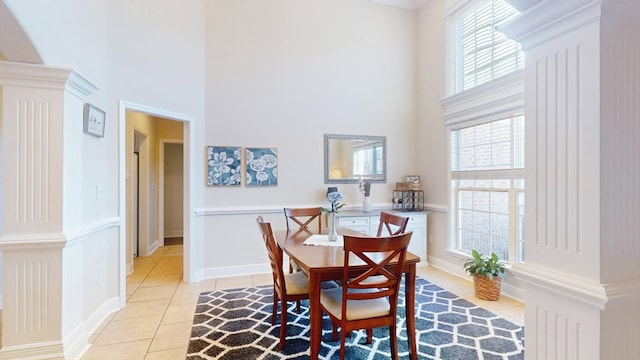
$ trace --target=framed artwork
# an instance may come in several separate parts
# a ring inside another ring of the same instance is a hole
[[[104,137],[106,113],[102,110],[88,103],[84,103],[84,132],[87,134],[98,137]]]
[[[241,147],[211,146],[207,146],[208,158],[207,168],[208,180],[207,184],[210,186],[241,186]]]
[[[254,186],[276,186],[278,178],[278,170],[277,148],[245,148],[245,154],[246,166],[245,183],[247,187]]]

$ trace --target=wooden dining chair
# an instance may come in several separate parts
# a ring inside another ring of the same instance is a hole
[[[262,216],[258,216],[256,220],[261,232],[267,251],[273,275],[273,301],[272,324],[275,325],[278,306],[280,303],[280,318],[279,347],[281,351],[285,348],[286,338],[287,316],[287,305],[289,301],[296,301],[299,305],[299,300],[309,299],[308,286],[308,280],[304,272],[284,273],[282,266],[282,253],[277,244],[272,229],[271,224],[264,221]]]
[[[409,217],[405,217],[385,212],[380,212],[380,220],[377,232],[377,236],[379,237],[383,235],[383,230],[387,230],[386,231],[385,235],[396,235],[405,232],[409,221]]]
[[[322,207],[313,207],[311,208],[284,208],[284,212],[286,220],[286,225],[288,230],[297,229],[307,231],[311,233],[320,233],[322,226]],[[313,225],[317,222],[317,228]]]
[[[359,329],[370,329],[383,326],[388,326],[390,335],[390,347],[392,359],[397,359],[398,355],[396,328],[397,307],[400,284],[408,245],[413,232],[405,232],[400,234],[382,237],[368,237],[344,235],[344,262],[342,282],[342,287],[333,289],[322,289],[320,295],[320,304],[323,311],[330,317],[333,327],[333,341],[337,340],[337,327],[340,327],[340,359],[344,360],[345,354],[345,338],[347,333]],[[366,270],[355,276],[351,273],[351,267],[354,262],[359,263],[363,261],[366,265]],[[396,265],[389,265],[394,259],[398,261]],[[373,276],[376,280],[370,281]]]

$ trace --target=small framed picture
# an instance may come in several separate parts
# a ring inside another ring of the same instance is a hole
[[[88,103],[84,103],[84,132],[87,134],[98,137],[104,137],[106,113],[102,110]]]
[[[241,186],[241,167],[242,163],[241,152],[241,147],[229,146],[207,146],[207,172],[208,176],[207,185],[210,186],[228,187]]]
[[[420,176],[418,175],[409,175],[405,176],[405,182],[416,184],[419,184],[420,182]]]

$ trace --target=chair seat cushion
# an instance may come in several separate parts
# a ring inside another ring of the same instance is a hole
[[[379,299],[363,300],[349,300],[347,303],[347,310],[346,319],[351,321],[355,320],[385,316],[389,314],[390,310],[390,305],[386,298],[377,298]],[[342,288],[334,288],[334,289],[321,290],[320,302],[327,312],[329,312],[338,319],[342,319]]]
[[[299,272],[290,273],[284,275],[286,290],[288,295],[295,295],[308,294],[308,279],[304,272],[299,271]]]

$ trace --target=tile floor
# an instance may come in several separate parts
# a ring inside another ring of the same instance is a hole
[[[119,360],[151,360],[184,359],[189,339],[194,309],[200,292],[221,289],[263,285],[272,283],[270,274],[261,274],[240,277],[206,280],[193,284],[182,283],[182,245],[173,245],[160,248],[152,256],[135,259],[134,273],[127,277],[127,303],[126,307],[109,317],[105,322],[91,337],[91,347],[81,359],[90,360],[113,359],[116,353]],[[522,324],[524,319],[524,307],[522,303],[504,296],[497,302],[479,300],[474,297],[472,282],[431,267],[418,268],[419,275],[518,324]]]

